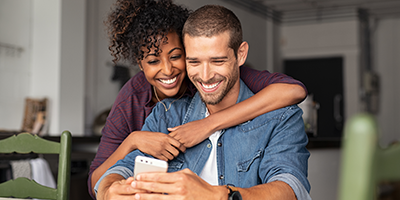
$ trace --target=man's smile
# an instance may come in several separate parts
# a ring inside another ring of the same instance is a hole
[[[201,82],[198,83],[201,85],[201,86],[203,90],[203,91],[208,92],[213,92],[217,90],[219,88],[220,84],[223,81],[219,81],[214,83],[208,84]]]

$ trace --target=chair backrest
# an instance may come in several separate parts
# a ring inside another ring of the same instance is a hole
[[[368,200],[377,198],[377,192],[378,184],[383,181],[400,181],[400,144],[394,144],[384,149],[379,146],[378,133],[378,126],[376,120],[372,115],[364,113],[365,114],[359,114],[350,119],[345,125],[342,163],[339,189],[339,194],[340,200]]]
[[[21,177],[14,180],[10,180],[0,184],[0,197],[4,197],[27,198],[27,197],[44,199],[67,200],[69,197],[70,179],[71,159],[71,147],[72,139],[70,131],[64,131],[61,136],[59,142],[50,141],[29,133],[23,133],[9,137],[0,141],[0,153],[11,153],[15,152],[21,154],[33,153],[42,154],[59,154],[59,159],[57,185],[56,189],[41,185],[34,181],[27,178],[23,178]]]

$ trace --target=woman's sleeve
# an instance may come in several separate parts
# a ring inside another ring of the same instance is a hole
[[[287,75],[280,73],[270,73],[268,70],[260,71],[244,66],[240,66],[240,77],[250,89],[254,93],[256,93],[271,84],[276,83],[296,84],[302,86],[307,93],[307,91],[306,86],[301,82]]]
[[[91,184],[91,177],[94,170],[95,170],[113,154],[123,141],[126,138],[127,134],[121,134],[127,131],[129,132],[128,125],[119,124],[118,129],[115,125],[115,119],[122,122],[126,120],[118,120],[119,116],[123,116],[120,109],[116,108],[113,113],[111,112],[104,127],[102,131],[102,136],[98,148],[96,155],[90,166],[89,173],[88,183],[89,193],[92,198],[95,199],[92,193]],[[121,129],[127,129],[124,131]]]

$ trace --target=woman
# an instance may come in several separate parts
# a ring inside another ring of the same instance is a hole
[[[188,10],[171,2],[171,0],[117,0],[116,5],[109,17],[107,22],[111,39],[110,49],[116,60],[122,58],[138,64],[142,71],[129,80],[121,90],[114,104],[102,133],[103,134],[96,157],[91,165],[88,182],[91,195],[94,186],[103,173],[117,161],[133,150],[138,149],[157,158],[164,160],[170,160],[186,149],[195,145],[207,138],[215,131],[242,123],[269,111],[297,103],[305,98],[306,92],[303,84],[283,74],[271,74],[267,71],[261,72],[242,66],[240,74],[242,79],[256,95],[232,107],[201,120],[171,128],[169,135],[158,133],[140,131],[145,119],[157,102],[162,103],[167,112],[170,106],[165,104],[161,100],[165,98],[174,98],[178,99],[186,95],[192,96],[196,93],[196,89],[186,77],[186,70],[185,55],[181,33],[184,23],[189,14]]]

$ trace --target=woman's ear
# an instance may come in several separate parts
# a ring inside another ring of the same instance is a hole
[[[138,60],[137,62],[140,70],[143,71],[143,68],[140,61]]]
[[[240,66],[244,64],[247,58],[249,47],[248,43],[244,41],[243,43],[242,41],[242,43],[238,49],[237,54],[238,67],[239,66]]]

